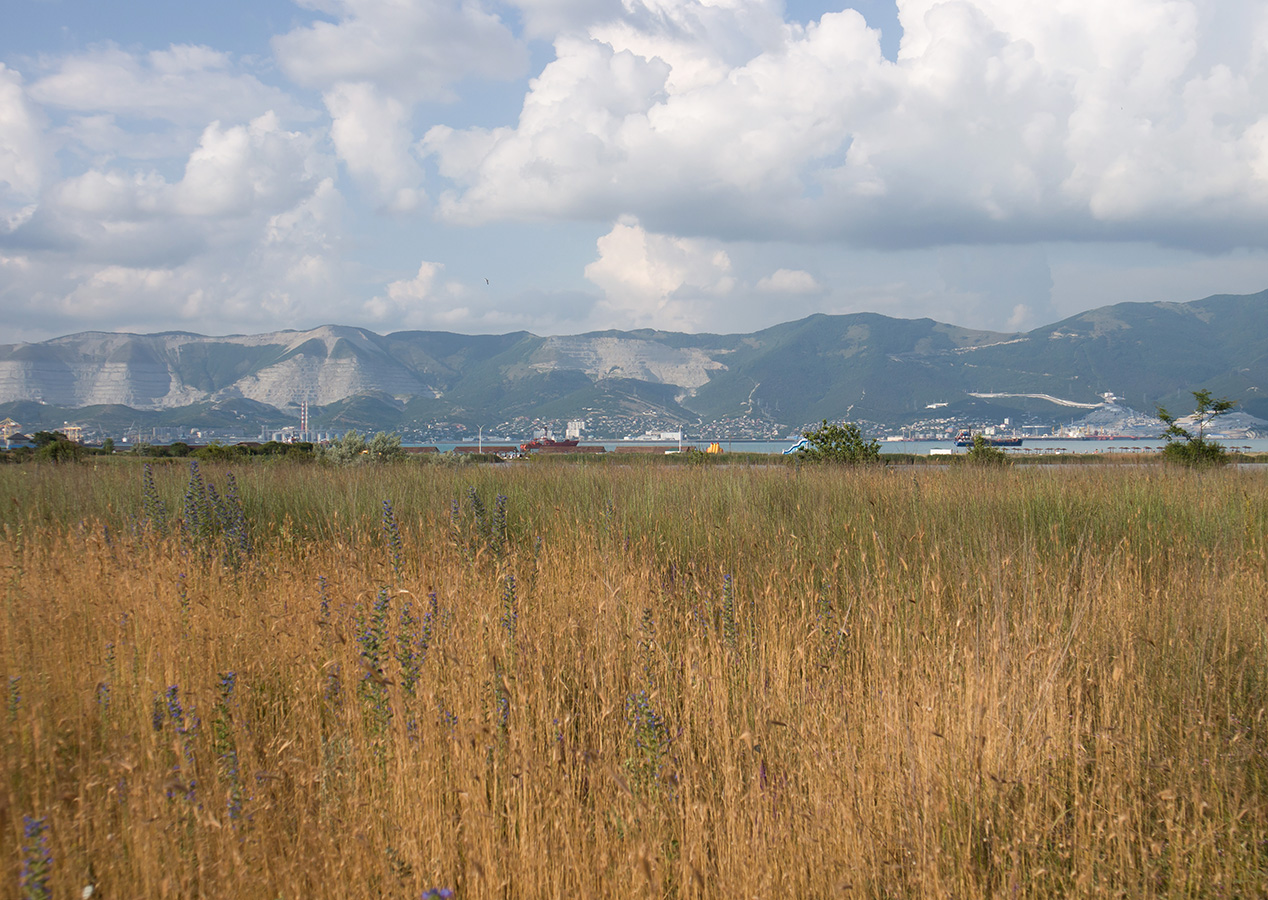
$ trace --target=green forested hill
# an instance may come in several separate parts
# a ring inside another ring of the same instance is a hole
[[[931,406],[1020,409],[1064,421],[1071,410],[1041,397],[1096,404],[1108,392],[1135,409],[1186,408],[1190,391],[1202,388],[1236,400],[1246,412],[1268,418],[1268,291],[1248,296],[1215,296],[1188,303],[1126,303],[1095,309],[1026,333],[1007,334],[966,329],[928,319],[904,320],[875,314],[817,315],[747,334],[687,334],[646,330],[546,337],[531,334],[479,335],[411,331],[381,335],[344,325],[252,336],[80,334],[38,343],[0,346],[0,413],[21,420],[42,409],[71,417],[80,409],[108,410],[111,421],[141,414],[166,421],[242,419],[271,415],[293,418],[303,400],[314,410],[314,421],[392,427],[439,419],[477,423],[525,417],[562,419],[586,415],[662,415],[668,422],[748,418],[794,426],[823,419],[851,418],[898,424],[927,415]]]

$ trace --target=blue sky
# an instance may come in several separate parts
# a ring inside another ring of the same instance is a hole
[[[0,54],[0,342],[36,340],[84,330],[254,332],[337,323],[393,330],[564,333],[634,327],[723,332],[748,331],[818,312],[877,312],[999,330],[1026,329],[1114,301],[1179,300],[1268,289],[1268,7],[1255,0],[858,0],[851,6],[807,0],[229,0],[220,4],[9,0]]]

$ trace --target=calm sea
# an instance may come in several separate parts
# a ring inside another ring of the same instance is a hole
[[[1097,441],[1026,439],[1021,448],[1006,448],[1007,453],[1021,457],[1040,454],[1148,453],[1157,452],[1165,445],[1160,439],[1148,440],[1119,440]],[[929,455],[934,449],[964,453],[966,448],[957,448],[952,441],[881,441],[880,446],[882,454],[906,454]],[[741,453],[781,453],[793,445],[794,441],[720,441],[723,451]],[[1218,441],[1231,450],[1242,450],[1248,452],[1268,452],[1268,439],[1252,440],[1224,440]],[[637,447],[662,446],[666,449],[676,449],[677,445],[650,444],[643,442],[597,442],[583,441],[583,446],[601,445],[610,452],[620,447]],[[465,442],[460,445],[452,443],[429,444],[443,452],[452,450],[457,446],[470,446],[475,442]],[[517,442],[486,438],[483,445],[490,447],[506,446]],[[712,442],[706,441],[683,441],[682,448],[693,447],[703,450]]]

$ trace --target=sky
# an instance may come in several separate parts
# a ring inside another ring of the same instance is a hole
[[[0,39],[0,344],[87,331],[251,333],[339,324],[391,331],[580,333],[617,327],[739,334],[817,313],[873,312],[1001,331],[1033,329],[1094,307],[1125,301],[1181,301],[1268,289],[1268,5],[1259,0],[613,0],[226,0],[210,5],[147,0],[6,0]]]

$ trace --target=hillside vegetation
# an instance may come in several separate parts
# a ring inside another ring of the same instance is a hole
[[[949,414],[988,419],[1030,413],[1063,422],[1072,408],[1036,396],[1085,405],[1100,403],[1107,392],[1139,411],[1176,404],[1198,388],[1236,399],[1248,414],[1268,417],[1268,292],[1246,296],[1218,296],[1188,303],[1127,303],[1096,309],[1026,333],[1005,334],[874,314],[817,315],[746,334],[684,334],[645,330],[542,337],[522,332],[498,336],[406,331],[384,336],[344,325],[246,336],[79,334],[34,344],[0,345],[0,414],[24,423],[61,415],[102,424],[143,422],[225,427],[297,416],[300,401],[310,402],[316,427],[396,429],[445,420],[487,425],[515,420],[654,416],[669,422],[715,422],[740,418],[789,426],[845,418],[891,425],[923,417],[932,403]]]

